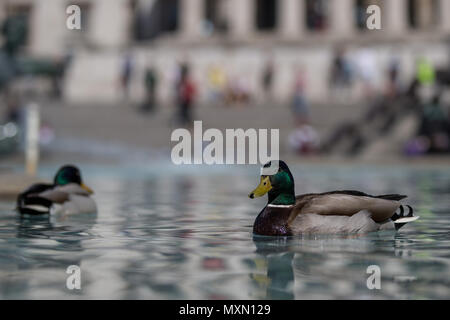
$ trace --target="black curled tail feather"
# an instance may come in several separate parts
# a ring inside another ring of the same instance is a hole
[[[408,222],[402,223],[396,223],[394,222],[402,218],[413,217],[414,217],[414,212],[413,208],[409,205],[400,205],[398,211],[395,212],[391,219],[394,223],[396,230],[398,230]]]
[[[398,201],[408,197],[406,195],[394,194],[389,194],[385,195],[380,195],[376,197],[379,198],[387,200],[391,200]]]

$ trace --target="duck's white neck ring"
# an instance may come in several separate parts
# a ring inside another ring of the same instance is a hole
[[[266,206],[270,207],[279,208],[290,208],[294,206],[292,205],[281,205],[269,204]]]

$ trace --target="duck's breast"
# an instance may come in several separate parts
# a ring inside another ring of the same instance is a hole
[[[255,234],[273,236],[287,236],[292,234],[288,226],[288,218],[292,210],[293,206],[285,206],[267,205],[261,212],[256,219],[254,223],[253,229],[253,233]]]

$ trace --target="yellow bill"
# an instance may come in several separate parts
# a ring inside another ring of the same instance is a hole
[[[81,188],[82,188],[88,192],[89,194],[93,194],[94,192],[92,189],[83,183],[81,184]]]
[[[261,180],[260,183],[255,190],[252,191],[249,195],[249,197],[253,199],[253,198],[260,197],[264,195],[272,189],[269,176],[261,176]]]

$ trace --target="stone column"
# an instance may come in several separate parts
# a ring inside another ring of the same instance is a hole
[[[439,3],[439,26],[441,30],[448,34],[450,34],[450,1],[448,0],[440,0]]]
[[[30,27],[29,31],[30,37],[30,46],[33,54],[56,57],[64,54],[65,46],[64,38],[67,32],[66,23],[66,6],[64,2],[57,0],[43,0],[34,2],[34,6],[30,20]]]
[[[181,0],[179,10],[180,28],[180,33],[183,37],[188,38],[197,38],[201,36],[202,32],[202,28],[205,12],[204,4],[206,0]]]
[[[419,27],[422,28],[427,28],[431,26],[433,22],[433,4],[431,1],[427,0],[416,0],[416,5],[417,7]]]
[[[328,13],[330,21],[330,33],[337,37],[346,37],[351,36],[355,29],[355,25],[356,25],[354,9],[355,9],[355,0],[330,0],[328,9]]]
[[[96,46],[103,47],[108,47],[115,48],[123,46],[127,44],[131,35],[130,29],[132,16],[131,8],[127,0],[117,0],[113,1],[107,0],[96,0],[91,2],[91,9],[88,25],[88,30],[83,31],[88,33],[90,39]]]
[[[300,38],[304,31],[305,25],[305,4],[306,6],[305,0],[281,0],[278,4],[280,7],[278,11],[279,13],[278,21],[280,21],[280,32],[283,37],[291,39]]]
[[[0,2],[0,22],[4,23],[3,22],[6,17],[7,6],[7,2],[3,1],[4,2]]]
[[[391,35],[396,35],[400,34],[406,30],[407,26],[407,21],[408,7],[407,0],[394,0],[396,1],[388,0],[384,0],[383,4],[382,17],[382,29],[386,32]]]
[[[0,26],[4,24],[3,23],[6,18],[7,3],[4,1],[2,2],[0,2]],[[0,34],[0,43],[3,43],[3,37],[1,31]]]
[[[253,33],[255,24],[255,0],[229,0],[228,13],[228,17],[230,24],[230,31],[233,36],[240,38],[244,38],[250,34]]]

